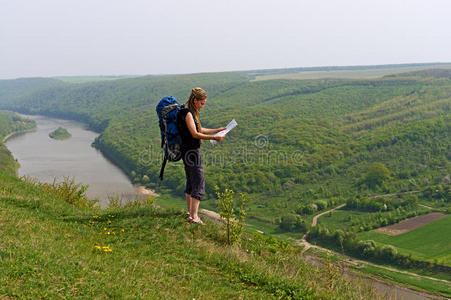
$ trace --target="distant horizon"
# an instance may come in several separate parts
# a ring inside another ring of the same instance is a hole
[[[40,77],[116,75],[120,74],[149,75],[188,74],[228,72],[322,66],[352,66],[451,61],[451,17],[451,2],[446,0],[372,1],[342,0],[305,1],[293,0],[238,0],[220,1],[198,0],[186,1],[140,0],[118,1],[40,0],[34,1],[17,0],[3,2],[0,14],[0,79]]]
[[[326,68],[333,68],[336,70],[348,70],[352,71],[353,68],[362,67],[374,68],[387,67],[415,67],[441,65],[451,65],[451,61],[449,62],[423,62],[401,63],[368,64],[346,65],[325,65],[305,66],[281,67],[267,68],[245,69],[214,71],[175,73],[157,73],[129,74],[126,73],[122,74],[88,74],[66,75],[42,76],[27,76],[11,78],[0,78],[0,80],[9,80],[35,78],[52,78],[56,79],[61,78],[72,78],[95,77],[109,77],[118,78],[122,77],[126,78],[152,76],[170,76],[183,75],[198,74],[221,73],[248,72],[276,71],[289,70],[300,70],[297,72],[322,71],[333,71],[331,70],[319,70]]]

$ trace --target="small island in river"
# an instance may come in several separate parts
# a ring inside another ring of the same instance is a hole
[[[57,140],[63,140],[68,139],[72,136],[67,130],[67,129],[60,127],[57,128],[57,129],[49,134],[50,137]]]

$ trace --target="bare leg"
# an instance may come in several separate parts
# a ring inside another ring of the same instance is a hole
[[[199,218],[198,215],[198,210],[200,202],[200,200],[190,197],[191,199],[191,208],[190,212],[193,219],[196,220]]]
[[[189,194],[185,193],[187,208],[187,209],[191,216],[192,216],[191,207],[191,196]]]

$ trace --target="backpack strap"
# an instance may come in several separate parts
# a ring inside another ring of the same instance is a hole
[[[160,172],[160,173],[159,177],[161,181],[163,180],[163,176],[165,167],[167,162],[167,158],[166,155],[165,155],[162,165]]]
[[[162,128],[164,132],[162,143],[162,147],[164,150],[164,157],[159,177],[161,181],[163,180],[163,176],[165,167],[167,162],[167,155],[166,153],[168,148],[167,135],[167,126],[165,118],[162,118],[161,122]]]

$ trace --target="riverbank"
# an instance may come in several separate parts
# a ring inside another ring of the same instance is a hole
[[[52,183],[55,179],[61,181],[67,177],[73,178],[78,183],[89,186],[86,193],[87,197],[92,199],[96,198],[100,200],[99,204],[103,207],[107,206],[110,198],[123,198],[125,203],[134,199],[139,196],[129,179],[118,167],[106,158],[96,149],[91,146],[98,134],[86,129],[86,124],[75,121],[58,119],[35,115],[33,116],[25,116],[35,121],[37,128],[31,132],[24,134],[15,132],[8,135],[5,144],[14,157],[22,165],[18,170],[18,176],[30,176],[42,182]],[[67,128],[73,137],[61,142],[52,139],[47,135],[59,127]]]
[[[6,143],[7,140],[17,135],[23,134],[36,131],[36,128],[33,129],[21,131],[16,131],[9,134],[3,138],[2,142],[3,144]]]
[[[140,195],[154,197],[156,197],[160,196],[159,194],[155,192],[155,190],[150,189],[145,187],[145,186],[138,185],[134,185],[134,187],[137,193]]]

